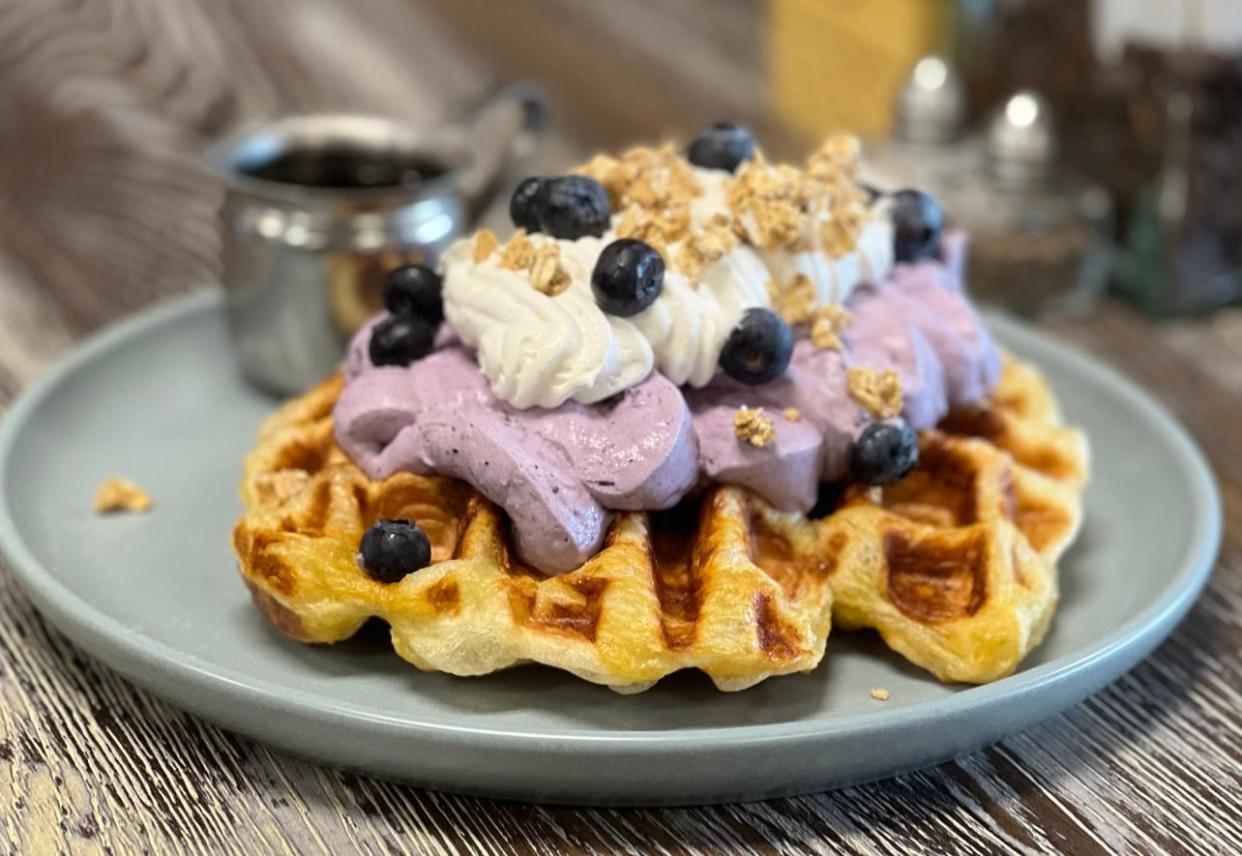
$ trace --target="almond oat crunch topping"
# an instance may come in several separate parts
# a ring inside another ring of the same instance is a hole
[[[533,260],[530,272],[531,284],[538,291],[550,297],[555,296],[565,291],[570,286],[570,278],[560,264],[560,249],[558,244],[550,241],[540,245],[533,253]]]
[[[518,271],[530,270],[534,262],[534,246],[527,236],[526,229],[519,228],[502,248],[500,260],[500,266],[504,269]]]
[[[866,211],[866,194],[856,183],[860,150],[858,140],[851,136],[839,136],[831,139],[808,159],[804,171],[791,166],[769,164],[760,156],[741,166],[728,196],[740,236],[762,249],[800,251],[814,249],[817,242],[828,255],[836,258],[855,249]]]
[[[609,194],[614,210],[620,210],[634,204],[648,211],[684,206],[701,193],[692,168],[670,142],[657,148],[643,147],[633,148],[616,157],[608,155],[598,155],[581,169],[580,173],[600,182]]]
[[[719,225],[710,225],[689,235],[683,244],[675,260],[675,267],[693,280],[704,267],[720,259],[736,245],[737,239],[730,229]]]
[[[810,339],[815,346],[822,349],[840,349],[842,345],[841,334],[853,321],[853,315],[841,305],[829,304],[816,308],[810,315]]]
[[[583,173],[597,180],[607,189],[616,211],[621,211],[616,227],[618,237],[642,240],[662,255],[669,266],[683,273],[693,281],[705,266],[721,258],[736,245],[730,216],[719,211],[708,224],[696,229],[692,228],[690,205],[703,192],[689,164],[670,144],[659,148],[634,148],[617,157],[598,156],[582,169]],[[668,249],[675,244],[680,245],[672,255]]]
[[[491,230],[485,228],[479,230],[474,237],[473,248],[473,262],[480,263],[484,261],[499,247],[500,243],[496,236]]]
[[[890,418],[900,413],[903,403],[903,396],[898,376],[893,369],[878,370],[863,368],[852,368],[847,371],[847,388],[850,395],[857,403],[878,419]]]
[[[729,201],[740,236],[757,247],[769,250],[802,250],[811,248],[808,224],[813,204],[808,192],[810,188],[803,173],[792,165],[770,164],[758,155],[752,160],[742,165],[729,192]]]
[[[798,273],[783,287],[774,282],[769,285],[769,295],[777,312],[791,325],[797,325],[807,322],[811,317],[817,302],[817,294],[814,284],[810,278],[804,274]]]
[[[738,438],[756,447],[764,447],[775,438],[775,430],[771,418],[767,416],[762,407],[754,408],[743,406],[738,409],[734,419],[735,432]]]
[[[118,477],[110,477],[99,486],[94,495],[92,506],[96,513],[103,514],[121,511],[140,513],[148,511],[152,506],[151,497],[134,482]]]
[[[570,277],[561,265],[560,246],[554,239],[547,239],[536,243],[529,238],[525,229],[519,228],[505,244],[488,249],[483,258],[487,258],[499,247],[500,251],[499,266],[503,269],[526,275],[535,289],[548,296],[555,296],[565,291],[571,283]],[[481,230],[479,235],[489,234],[492,238],[483,240],[484,249],[496,237],[486,230]],[[476,261],[480,261],[480,241],[476,237],[475,252]]]

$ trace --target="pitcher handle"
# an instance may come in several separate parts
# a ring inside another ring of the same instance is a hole
[[[529,83],[521,82],[502,86],[465,111],[460,124],[466,135],[472,156],[471,163],[461,172],[458,187],[471,220],[478,217],[489,202],[508,168],[531,154],[544,134],[548,123],[548,112],[545,98],[541,90]]]

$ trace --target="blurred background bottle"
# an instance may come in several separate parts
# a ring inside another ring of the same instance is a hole
[[[921,187],[941,199],[952,221],[972,231],[970,285],[978,296],[1022,312],[1085,310],[1108,287],[1154,316],[1199,312],[1242,300],[1242,99],[1242,3],[1232,0],[963,0],[948,2],[769,0],[770,103],[779,120],[807,140],[851,127],[868,136],[868,162],[876,183]]]
[[[1055,118],[1047,99],[1033,90],[1020,90],[997,107],[979,134],[981,168],[961,177],[946,203],[956,223],[970,232],[969,281],[972,292],[980,298],[1028,315],[1044,311],[1080,314],[1089,311],[1108,284],[1110,262],[1111,202],[1107,192],[1064,161]]]
[[[420,123],[439,123],[500,81],[530,80],[548,93],[555,125],[527,169],[555,171],[600,151],[658,139],[688,139],[708,123],[727,119],[749,125],[773,159],[798,159],[830,133],[849,130],[864,135],[869,166],[887,182],[921,186],[941,198],[951,219],[974,232],[974,289],[990,299],[1026,311],[1087,305],[1101,282],[1154,316],[1206,311],[1242,298],[1242,0],[677,0],[514,0],[367,0],[362,5],[325,0],[259,3],[183,0],[138,16],[124,3],[121,28],[159,60],[100,68],[88,96],[51,94],[32,53],[18,51],[0,86],[24,118],[0,134],[0,166],[9,165],[5,192],[23,227],[69,236],[88,234],[93,208],[60,203],[77,197],[79,176],[62,164],[109,163],[86,170],[93,181],[157,193],[145,165],[171,157],[190,176],[196,144],[238,124],[315,109],[364,112]],[[180,271],[184,288],[214,273],[189,232],[150,252],[134,228],[131,250],[104,261],[68,239],[59,243],[91,284],[99,265],[113,265],[114,280],[127,283],[164,269]],[[188,10],[201,10],[205,27],[201,51],[178,50]],[[375,85],[346,93],[335,81],[364,64]],[[68,7],[51,16],[91,34],[94,26],[87,12]],[[193,220],[216,204],[191,187],[183,193]],[[995,117],[1031,114],[1037,124],[995,130]],[[501,229],[510,225],[503,204],[485,211],[484,223]],[[1050,145],[1030,163],[1019,152],[1046,133]],[[273,70],[286,55],[309,56],[295,74]],[[159,83],[166,78],[193,82],[188,95]],[[121,219],[155,209],[141,206],[122,209]],[[261,82],[240,82],[242,65]],[[123,194],[98,191],[109,204]]]

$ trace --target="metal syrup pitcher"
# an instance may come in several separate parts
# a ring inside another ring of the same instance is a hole
[[[406,262],[434,265],[443,250],[467,231],[489,201],[508,165],[532,149],[545,123],[542,97],[528,86],[504,88],[459,123],[427,128],[387,118],[355,115],[310,115],[285,117],[246,127],[213,144],[205,154],[207,166],[226,186],[220,217],[222,236],[222,275],[230,333],[243,374],[260,388],[283,395],[301,392],[337,368],[349,336],[380,308],[385,273]]]

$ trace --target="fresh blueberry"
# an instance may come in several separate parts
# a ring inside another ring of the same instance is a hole
[[[533,176],[525,179],[517,186],[510,200],[509,209],[510,216],[515,226],[523,228],[529,233],[540,232],[540,227],[538,215],[537,200],[545,179]]]
[[[376,366],[396,365],[407,366],[431,352],[435,331],[434,326],[420,317],[411,315],[391,315],[373,326],[368,351],[371,362]]]
[[[789,326],[777,313],[765,308],[752,308],[747,310],[738,324],[731,332],[721,352],[720,364],[725,373],[739,382],[754,385],[768,382],[780,376],[789,365],[795,339]]]
[[[625,317],[636,315],[652,304],[661,293],[665,268],[663,258],[654,248],[640,240],[627,238],[614,241],[603,249],[594,267],[591,280],[594,296],[599,307],[608,314]]]
[[[417,316],[434,325],[443,321],[442,288],[442,278],[429,268],[422,265],[404,265],[393,270],[385,280],[383,296],[384,305],[392,315]]]
[[[891,215],[895,230],[894,245],[895,259],[900,262],[915,262],[922,259],[935,257],[939,254],[944,224],[944,214],[938,203],[929,195],[917,190],[902,189],[891,196]]]
[[[696,166],[733,172],[743,162],[754,158],[755,142],[749,130],[740,125],[729,123],[717,123],[704,130],[690,145],[687,152],[687,160]]]
[[[918,461],[918,439],[912,428],[903,421],[884,421],[871,424],[864,430],[851,448],[849,462],[851,476],[858,482],[873,486],[893,485],[900,481],[914,469]]]
[[[535,206],[539,230],[559,239],[573,240],[586,236],[602,236],[608,227],[611,215],[611,206],[607,192],[599,182],[583,176],[570,175],[544,180],[536,196]]]
[[[372,578],[385,583],[396,583],[406,576],[427,566],[431,559],[431,546],[426,534],[415,524],[406,519],[381,519],[367,530],[360,541],[358,559],[360,565]]]

